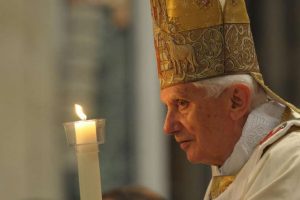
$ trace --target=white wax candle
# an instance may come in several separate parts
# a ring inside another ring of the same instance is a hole
[[[85,120],[76,122],[75,123],[76,140],[77,148],[77,154],[78,170],[80,190],[80,194],[81,200],[102,200],[100,168],[98,152],[98,148],[96,130],[96,124],[94,120],[84,121]]]
[[[87,144],[96,143],[97,141],[96,130],[96,126],[95,121],[91,120],[86,121],[84,120],[76,122],[75,122],[76,140],[76,144],[78,145],[83,144]]]

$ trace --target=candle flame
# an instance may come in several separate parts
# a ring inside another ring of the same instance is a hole
[[[81,105],[77,104],[75,104],[75,109],[76,113],[81,120],[86,120],[87,118],[87,117],[83,111],[83,109]]]

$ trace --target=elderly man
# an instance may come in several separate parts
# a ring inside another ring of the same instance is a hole
[[[256,56],[248,17],[244,0],[151,0],[151,4],[154,29],[154,43],[156,51],[159,78],[161,85],[161,99],[168,109],[163,130],[168,134],[174,136],[181,149],[185,151],[188,160],[193,163],[201,163],[211,165],[213,176],[206,194],[205,199],[232,200],[249,199],[253,200],[284,199],[300,199],[300,139],[300,130],[299,109],[279,97],[264,84],[259,68]]]

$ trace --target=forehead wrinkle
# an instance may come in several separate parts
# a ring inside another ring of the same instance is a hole
[[[190,91],[186,88],[183,88],[179,87],[181,88],[175,88],[175,94],[177,95],[184,96],[188,96],[189,92],[187,91]]]
[[[194,97],[196,96],[201,97],[205,97],[206,93],[206,89],[203,87],[197,87],[192,84],[188,84],[190,85],[186,85],[181,87],[174,88],[174,89],[178,95],[179,96],[190,97]]]
[[[164,89],[161,94],[161,101],[164,102],[171,101],[179,97],[182,97],[187,95],[188,93],[184,88],[180,88],[176,87],[177,88],[173,88],[167,89],[169,88]]]
[[[187,84],[183,85],[180,85],[174,86],[161,90],[161,99],[163,102],[166,101],[173,100],[177,98],[193,98],[199,95],[202,96],[204,91],[200,88],[195,87],[193,84]]]

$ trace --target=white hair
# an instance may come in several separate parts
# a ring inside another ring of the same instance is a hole
[[[238,83],[246,85],[250,89],[251,93],[251,110],[255,108],[263,103],[267,101],[267,96],[265,92],[262,88],[250,75],[246,74],[240,74],[236,75],[230,75],[212,78],[194,82],[195,87],[201,87],[205,89],[207,93],[206,97],[213,97],[217,98],[226,88]]]

